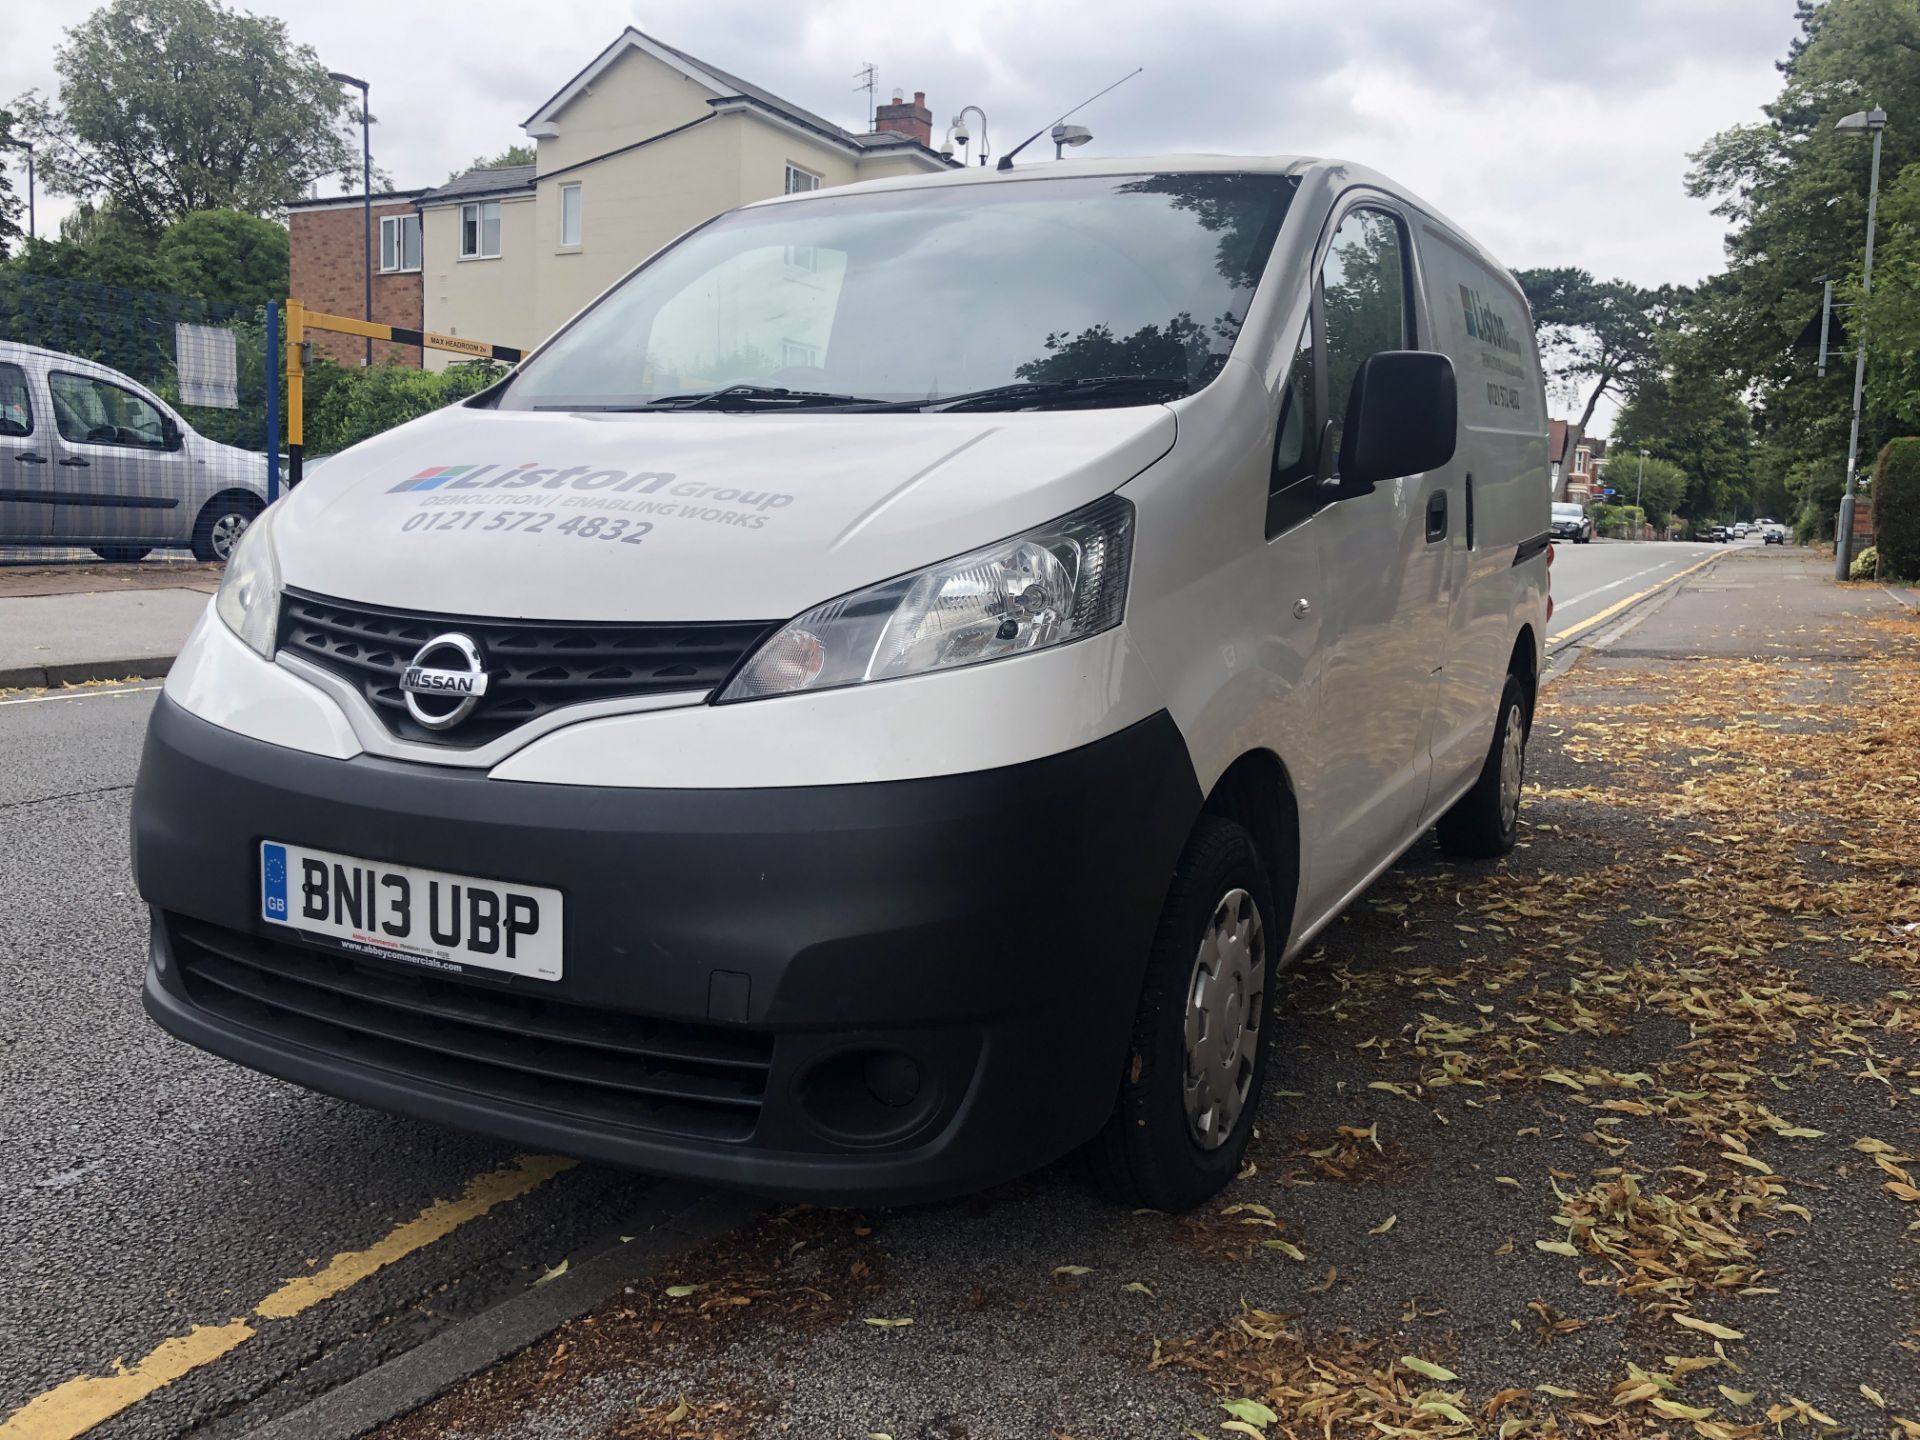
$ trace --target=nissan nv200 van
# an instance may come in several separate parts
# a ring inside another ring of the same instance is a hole
[[[880,181],[756,203],[703,224],[640,265],[487,392],[347,450],[252,525],[156,703],[134,799],[135,872],[153,919],[145,1005],[166,1030],[225,1057],[330,1094],[621,1166],[833,1202],[913,1201],[981,1188],[1084,1147],[1111,1194],[1166,1210],[1194,1206],[1234,1177],[1256,1120],[1283,966],[1427,830],[1455,855],[1495,857],[1512,846],[1548,609],[1549,487],[1544,397],[1527,305],[1506,269],[1436,210],[1378,174],[1341,161],[1211,157],[1066,163]]]

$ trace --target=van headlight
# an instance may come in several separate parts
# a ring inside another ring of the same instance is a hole
[[[1119,624],[1124,611],[1131,551],[1133,506],[1119,496],[1109,496],[1055,522],[916,572],[831,600],[795,618],[760,646],[719,697],[721,703],[807,691],[816,691],[966,666],[1085,638]]]
[[[251,522],[228,561],[214,602],[217,615],[242,641],[268,661],[275,653],[278,608],[281,594],[281,577],[272,538],[273,521],[279,508],[277,504],[266,509]]]

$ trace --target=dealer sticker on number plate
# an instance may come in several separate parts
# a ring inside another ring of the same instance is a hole
[[[471,968],[555,981],[562,976],[562,898],[560,891],[378,862],[268,840],[261,845],[261,912],[264,919],[356,952],[457,972]]]

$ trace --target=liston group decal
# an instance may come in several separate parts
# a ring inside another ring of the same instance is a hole
[[[1496,349],[1516,355],[1523,353],[1519,338],[1511,333],[1503,316],[1483,300],[1477,292],[1463,283],[1458,286],[1468,335]]]
[[[495,464],[435,466],[390,487],[388,493],[427,491],[521,491],[526,490],[654,494],[659,492],[751,507],[763,511],[781,508],[793,502],[790,494],[707,484],[697,481],[678,482],[675,472],[633,471],[585,466],[553,468],[530,462],[515,466]]]
[[[405,518],[401,529],[426,534],[467,529],[523,535],[550,533],[639,544],[659,520],[672,523],[701,522],[757,530],[795,499],[793,494],[682,478],[676,472],[603,468],[582,465],[560,468],[529,462],[517,465],[475,464],[432,466],[388,487],[388,493],[418,495],[419,509]]]

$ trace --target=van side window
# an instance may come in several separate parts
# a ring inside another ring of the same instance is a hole
[[[1318,503],[1317,478],[1320,427],[1318,422],[1315,384],[1313,323],[1310,319],[1303,330],[1288,372],[1275,445],[1265,532],[1270,539],[1307,517]]]
[[[18,365],[0,362],[0,436],[22,437],[32,435],[34,427],[30,394],[24,372]]]
[[[1358,209],[1349,213],[1338,226],[1321,272],[1325,338],[1327,413],[1331,428],[1331,456],[1338,457],[1352,383],[1362,362],[1379,351],[1412,348],[1414,337],[1408,306],[1406,249],[1401,222],[1379,210]]]
[[[90,377],[55,371],[48,376],[58,431],[69,442],[112,444],[154,449],[166,449],[165,429],[160,413],[144,399],[108,382]]]

